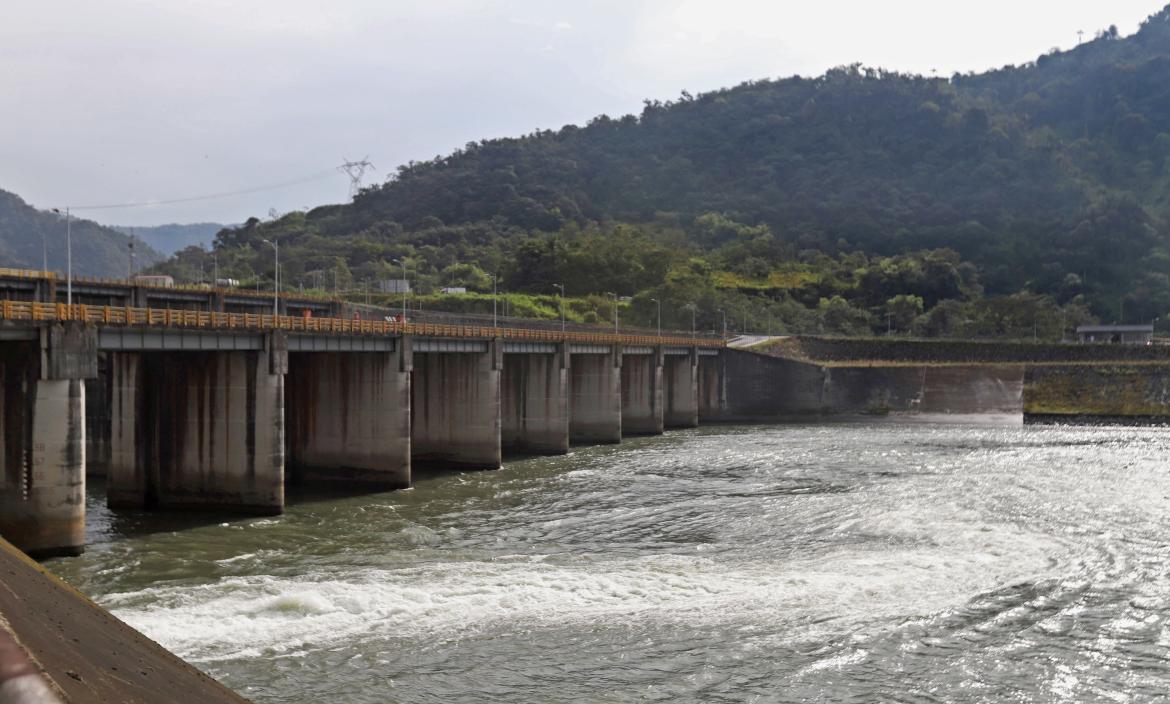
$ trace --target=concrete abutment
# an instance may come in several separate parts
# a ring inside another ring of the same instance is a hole
[[[0,494],[0,534],[31,556],[78,555],[84,550],[85,528],[85,473],[86,469],[85,380],[97,375],[96,334],[91,327],[70,323],[30,330],[32,339],[0,343],[0,455],[3,459],[3,490]]]

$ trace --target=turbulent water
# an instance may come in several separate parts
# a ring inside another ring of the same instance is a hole
[[[285,516],[272,519],[165,517],[108,513],[95,486],[90,504],[91,548],[84,557],[50,562],[50,567],[125,620],[257,702],[1000,701],[1033,702],[1162,700],[1170,687],[1170,431],[1159,429],[859,424],[855,425],[711,428],[625,442],[619,447],[579,449],[565,457],[512,461],[502,471],[423,477],[411,491],[331,499],[293,497]]]

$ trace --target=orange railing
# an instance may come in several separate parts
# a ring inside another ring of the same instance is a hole
[[[258,331],[277,330],[339,334],[384,335],[412,334],[421,336],[488,339],[497,337],[507,340],[655,346],[659,345],[713,347],[724,347],[724,340],[679,336],[627,335],[612,333],[552,330],[347,319],[139,308],[77,304],[25,302],[5,300],[0,303],[0,319],[8,321],[75,321],[108,326],[163,327],[206,329],[234,329]]]

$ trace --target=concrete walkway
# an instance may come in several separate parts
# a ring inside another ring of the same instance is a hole
[[[239,704],[248,702],[133,629],[43,569],[5,540],[0,539],[0,656],[0,681],[8,676],[27,677],[38,670],[61,701],[78,704],[103,702],[173,704],[193,702]],[[5,703],[49,702],[53,699],[3,698],[8,693],[0,687],[0,697]]]

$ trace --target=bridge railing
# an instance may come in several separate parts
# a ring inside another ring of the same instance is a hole
[[[29,302],[5,300],[0,303],[0,319],[7,321],[51,322],[74,321],[106,326],[267,331],[274,330],[328,334],[367,335],[373,336],[411,334],[419,336],[513,340],[535,342],[566,342],[582,344],[614,344],[648,346],[679,346],[722,347],[725,342],[720,339],[670,335],[654,336],[599,332],[567,331],[481,326],[313,317],[279,316],[245,313],[230,313],[75,304]]]

